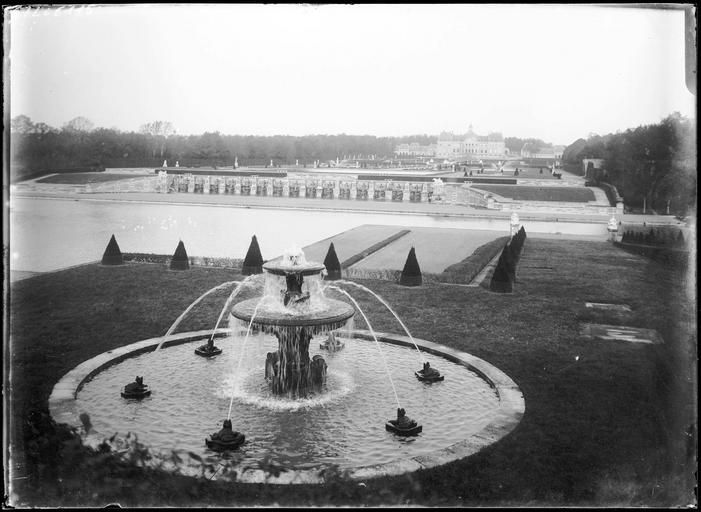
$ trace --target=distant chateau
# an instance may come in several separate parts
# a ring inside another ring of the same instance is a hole
[[[419,156],[443,158],[503,157],[508,154],[502,134],[495,132],[485,135],[479,135],[474,133],[472,125],[470,125],[467,133],[463,135],[457,135],[450,132],[442,132],[438,138],[437,144],[421,145],[417,143],[401,144],[395,148],[395,155],[400,156]]]

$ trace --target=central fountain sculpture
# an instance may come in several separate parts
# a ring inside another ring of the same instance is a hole
[[[344,302],[324,297],[321,284],[325,268],[323,264],[307,261],[301,249],[293,248],[284,253],[282,257],[263,265],[266,293],[262,299],[251,299],[240,302],[233,307],[231,313],[234,318],[248,323],[249,329],[254,327],[268,334],[272,334],[278,339],[278,350],[267,354],[265,365],[265,375],[273,394],[297,398],[305,397],[321,391],[326,381],[326,361],[320,356],[309,357],[309,345],[313,336],[330,333],[343,327],[354,316],[355,308]]]

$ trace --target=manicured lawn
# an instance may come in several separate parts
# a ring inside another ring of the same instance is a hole
[[[389,269],[401,271],[404,267],[411,246],[415,248],[418,262],[422,272],[433,273],[441,273],[448,267],[468,257],[475,249],[500,236],[504,232],[484,230],[470,230],[442,228],[410,228],[411,232],[380,250],[355,264],[352,268],[371,269]]]
[[[71,184],[81,185],[84,184],[99,183],[134,178],[134,175],[124,174],[110,174],[102,172],[86,172],[82,173],[73,173],[57,174],[37,180],[37,183]]]
[[[339,259],[339,262],[343,262],[375,244],[382,241],[399,232],[405,228],[398,226],[374,225],[362,225],[355,228],[337,234],[329,238],[310,245],[303,248],[307,261],[312,261],[323,262],[325,258],[331,243],[333,243],[335,251]]]
[[[620,250],[607,243],[530,239],[525,242],[513,294],[493,294],[485,289],[438,285],[409,288],[381,280],[358,281],[388,299],[414,335],[472,353],[502,369],[522,388],[527,410],[516,431],[471,457],[407,475],[369,480],[363,485],[338,478],[323,486],[284,486],[236,484],[173,476],[131,466],[108,465],[103,458],[93,467],[45,439],[31,419],[47,409],[47,400],[55,382],[79,363],[109,349],[165,333],[175,318],[200,294],[220,283],[238,278],[231,270],[199,267],[183,272],[168,271],[164,265],[133,264],[117,267],[89,265],[19,281],[11,285],[11,436],[14,460],[27,477],[13,481],[14,503],[26,506],[103,506],[114,502],[126,506],[321,506],[325,505],[514,506],[683,506],[694,503],[696,371],[695,297],[686,296],[688,278],[670,268]],[[578,333],[581,321],[631,325],[659,330],[665,344],[643,345],[624,342],[583,340]],[[225,291],[195,308],[180,330],[211,328],[225,298]],[[394,318],[364,293],[354,293],[376,329],[401,332]],[[633,311],[623,320],[585,309],[585,302],[627,303]],[[355,326],[363,329],[363,320],[356,319]],[[48,454],[52,457],[39,459],[34,454]]]
[[[519,185],[485,185],[479,184],[472,187],[474,188],[494,193],[498,195],[516,200],[533,201],[583,202],[594,201],[596,198],[591,190],[585,188],[565,187],[535,187]]]

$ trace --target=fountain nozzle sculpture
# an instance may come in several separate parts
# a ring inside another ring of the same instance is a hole
[[[198,355],[204,357],[212,357],[218,355],[222,353],[222,349],[214,345],[214,333],[212,333],[209,338],[207,343],[197,348],[194,352]]]
[[[434,368],[431,368],[429,362],[424,362],[422,369],[415,372],[416,377],[421,381],[430,382],[435,382],[444,380],[444,376],[441,375],[439,371]]]
[[[121,393],[122,398],[135,399],[141,399],[151,395],[151,391],[147,385],[143,384],[143,376],[136,376],[135,381],[126,385]]]
[[[327,364],[319,354],[310,359],[309,352],[310,339],[315,335],[324,334],[343,327],[354,314],[354,308],[347,303],[322,296],[320,285],[325,266],[321,264],[306,261],[301,249],[291,248],[281,258],[262,265],[268,288],[273,287],[284,278],[284,289],[279,289],[279,297],[269,295],[262,300],[254,299],[242,301],[232,308],[232,316],[268,334],[273,334],[278,340],[278,351],[267,353],[265,365],[265,376],[274,394],[292,397],[304,397],[321,390],[325,383]]]

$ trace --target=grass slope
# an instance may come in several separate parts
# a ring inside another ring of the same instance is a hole
[[[34,506],[102,506],[117,501],[123,506],[357,505],[489,506],[586,505],[683,506],[694,502],[696,339],[694,301],[685,295],[686,277],[665,266],[602,243],[530,239],[522,256],[514,294],[495,294],[483,289],[432,285],[409,289],[387,281],[362,280],[364,284],[387,299],[414,335],[469,352],[497,366],[517,382],[525,396],[526,412],[520,424],[510,435],[473,456],[430,470],[367,481],[365,487],[338,477],[325,486],[242,485],[166,475],[133,467],[101,464],[97,470],[64,456],[38,461],[24,454],[55,452],[56,440],[37,447],[43,439],[28,422],[33,412],[47,412],[47,399],[56,381],[77,364],[109,349],[164,333],[176,317],[201,293],[222,282],[241,277],[226,269],[193,267],[188,273],[171,272],[161,266],[130,263],[120,267],[91,265],[22,280],[11,285],[11,437],[15,466],[26,460],[27,478],[14,481],[14,502]],[[582,340],[578,325],[584,320],[657,329],[666,342],[662,345]],[[202,302],[182,324],[180,331],[212,327],[227,293],[223,291]],[[402,332],[395,319],[361,292],[355,294],[376,329]],[[629,304],[634,312],[623,318],[586,310],[585,301]],[[355,327],[365,327],[359,317]]]

